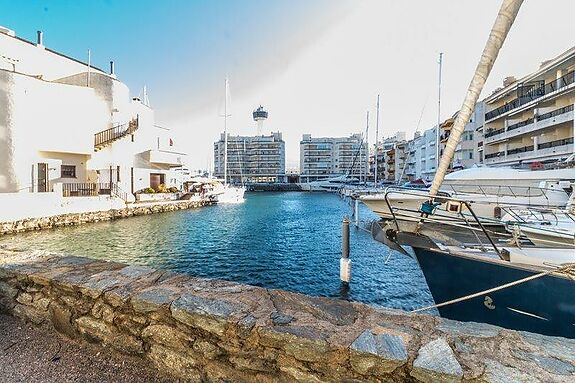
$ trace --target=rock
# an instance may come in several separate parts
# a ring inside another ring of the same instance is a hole
[[[11,300],[12,299],[17,296],[18,290],[9,284],[5,282],[0,282],[0,298],[7,298]]]
[[[538,354],[530,353],[524,351],[518,350],[513,350],[513,355],[521,359],[533,362],[547,371],[553,374],[562,375],[571,375],[575,372],[575,368],[572,364],[553,357],[550,357]]]
[[[452,336],[468,336],[482,338],[494,337],[498,335],[501,329],[499,327],[484,323],[466,322],[462,322],[441,318],[441,322],[436,328]]]
[[[31,305],[31,304],[33,300],[33,296],[30,294],[25,292],[21,292],[16,299],[16,301],[24,305]]]
[[[194,358],[186,354],[182,354],[178,352],[157,344],[152,344],[148,353],[147,356],[160,370],[167,371],[184,379],[188,382],[203,382],[203,377],[199,370],[199,362]]]
[[[49,320],[47,313],[39,310],[30,306],[20,304],[16,304],[12,310],[14,316],[33,323],[38,325],[44,323],[48,318]]]
[[[248,357],[232,356],[228,359],[235,367],[241,369],[245,369],[255,371],[267,372],[271,372],[275,369],[266,365],[266,361],[258,358],[254,354]]]
[[[171,304],[173,300],[177,297],[177,293],[172,289],[164,287],[154,287],[141,291],[131,298],[131,304],[135,311],[141,313],[145,313],[158,310],[162,306]]]
[[[460,382],[463,377],[463,371],[452,350],[448,343],[442,337],[428,343],[419,349],[418,355],[413,364],[413,368],[410,375],[423,382]]]
[[[75,321],[79,331],[86,337],[86,339],[94,343],[98,342],[110,345],[120,351],[130,354],[139,354],[143,353],[143,345],[141,340],[133,336],[119,332],[112,326],[102,321],[100,321],[90,317],[85,316],[79,318]]]
[[[111,323],[113,322],[115,316],[114,311],[111,306],[108,305],[100,300],[98,300],[92,308],[91,313],[94,317],[98,319],[102,319],[106,322]]]
[[[222,300],[205,298],[189,294],[184,294],[172,303],[171,308],[172,317],[177,320],[191,327],[198,328],[221,336],[224,332],[227,321],[232,314],[238,309],[238,306]]]
[[[57,303],[52,303],[50,306],[51,321],[55,329],[59,332],[69,337],[74,338],[77,336],[77,333],[71,322],[71,312]]]
[[[545,336],[543,335],[527,332],[520,331],[519,334],[528,342],[540,348],[544,354],[554,357],[558,359],[565,360],[575,363],[575,339],[569,339],[558,337]]]
[[[386,374],[391,372],[407,362],[408,355],[403,340],[400,336],[388,334],[382,334],[376,335],[370,330],[365,330],[350,346],[351,353],[350,358],[351,365],[355,371],[362,375],[377,374]]]
[[[541,381],[535,377],[527,373],[511,367],[505,366],[498,362],[491,360],[487,360],[485,371],[481,379],[482,382],[491,383],[540,383]]]
[[[294,317],[276,312],[274,312],[270,314],[270,320],[271,318],[273,324],[276,325],[284,325],[288,324],[294,320]]]
[[[213,359],[218,356],[222,354],[222,351],[216,346],[209,342],[202,340],[196,340],[193,344],[193,350],[201,354],[208,359]]]
[[[194,340],[179,330],[167,325],[150,325],[143,330],[141,336],[145,339],[147,338],[149,342],[158,343],[176,350],[187,352],[192,351],[191,342]]]

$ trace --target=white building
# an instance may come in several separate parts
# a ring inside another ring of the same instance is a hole
[[[228,182],[240,184],[244,182],[253,183],[286,182],[285,157],[285,143],[280,132],[276,132],[269,135],[245,136],[230,136],[228,133],[228,141],[227,170]],[[219,141],[214,143],[214,175],[219,178],[224,178],[225,149],[224,134],[222,133]]]
[[[311,134],[304,134],[300,143],[300,182],[309,182],[342,175],[348,175],[362,179],[367,179],[369,171],[368,151],[362,135],[360,134],[354,134],[348,137],[326,137],[312,138]]]
[[[56,193],[65,196],[91,196],[111,193],[113,188],[127,200],[133,200],[133,193],[147,187],[157,188],[160,183],[169,186],[176,179],[173,169],[182,165],[186,154],[176,149],[169,130],[155,125],[153,110],[138,98],[130,97],[129,88],[115,77],[112,61],[110,73],[45,47],[40,32],[36,44],[15,36],[13,31],[0,27],[0,193]]]
[[[502,88],[498,89],[485,99],[484,150],[484,164],[492,166],[506,166],[527,165],[539,167],[565,159],[574,152],[574,118],[575,90],[575,46],[553,59],[542,63],[539,69],[518,80],[512,77],[506,78]]]

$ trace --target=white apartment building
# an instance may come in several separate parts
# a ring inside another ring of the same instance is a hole
[[[235,183],[264,183],[287,182],[286,176],[285,159],[285,143],[280,132],[275,132],[267,136],[263,135],[251,136],[230,136],[228,133],[228,143],[227,168],[228,182]],[[224,176],[225,147],[224,134],[222,133],[219,141],[214,143],[214,173],[216,177],[223,178]]]
[[[555,58],[545,62],[534,72],[518,80],[509,77],[505,80],[503,88],[494,91],[485,101],[483,156],[485,165],[496,166],[530,165],[537,167],[565,159],[574,152],[573,138],[574,134],[573,106],[575,102],[575,46]]]
[[[362,134],[353,134],[348,137],[324,137],[314,138],[309,134],[304,134],[300,143],[300,182],[309,182],[344,175],[349,175],[363,180],[367,179],[369,171],[368,150],[366,143],[364,141]]]
[[[133,200],[133,193],[147,187],[157,188],[161,184],[169,185],[175,178],[173,170],[183,164],[186,154],[176,149],[170,131],[155,124],[153,111],[147,103],[130,95],[129,88],[115,77],[112,61],[109,73],[44,46],[41,31],[36,44],[21,38],[10,30],[0,27],[0,150],[0,193],[56,193],[63,197],[79,196],[110,195],[113,189],[126,200]]]

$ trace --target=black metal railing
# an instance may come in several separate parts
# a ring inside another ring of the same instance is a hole
[[[525,120],[508,126],[507,129],[507,131],[511,131],[533,123],[534,122],[534,118],[529,118]]]
[[[505,132],[505,128],[500,128],[502,129],[493,130],[486,132],[484,137],[487,138],[500,134],[504,132]]]
[[[573,137],[570,137],[570,138],[558,140],[540,144],[538,144],[537,148],[540,149],[545,149],[572,144],[575,142],[574,141]]]
[[[534,150],[534,146],[532,145],[528,146],[526,146],[518,148],[508,150],[507,153],[509,155],[517,154],[518,153],[529,152]]]
[[[496,157],[500,157],[505,155],[505,152],[503,151],[499,151],[501,152],[497,152],[488,154],[485,155],[485,159],[495,158]]]
[[[544,96],[567,86],[575,82],[575,71],[572,71],[558,79],[553,80],[542,86],[534,86],[522,95],[500,107],[490,111],[485,114],[485,119],[489,120],[498,116]]]
[[[138,129],[139,123],[139,118],[137,117],[127,123],[114,126],[113,127],[97,133],[94,136],[94,145],[95,149],[99,149],[117,140],[126,136],[134,133]]]
[[[537,118],[538,121],[542,121],[551,118],[573,111],[573,104],[571,104],[571,105],[554,110],[550,112],[539,115]]]
[[[91,196],[106,195],[110,195],[111,189],[111,183],[63,183],[62,185],[63,197],[78,197]]]

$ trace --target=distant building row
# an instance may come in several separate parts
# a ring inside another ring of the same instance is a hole
[[[541,167],[547,164],[565,159],[574,152],[575,54],[575,47],[542,64],[538,70],[518,80],[510,76],[504,80],[503,86],[478,103],[465,127],[451,166],[453,170],[471,167],[475,165]],[[368,149],[361,134],[355,134],[348,137],[327,137],[315,138],[308,134],[304,135],[300,143],[300,165],[299,182],[306,182],[343,175],[349,175],[362,179],[374,179],[377,172],[377,181],[402,182],[418,179],[430,180],[434,177],[437,165],[437,144],[440,157],[451,133],[456,114],[439,125],[439,143],[435,126],[421,133],[417,132],[412,140],[407,140],[403,131],[383,140]],[[283,182],[287,181],[285,165],[285,144],[280,133],[274,133],[270,136],[238,137],[229,136],[228,149],[228,174],[233,181],[264,182]],[[215,170],[217,176],[223,177],[224,167],[224,135],[214,146]],[[263,113],[261,108],[253,113],[256,120],[256,112]]]

